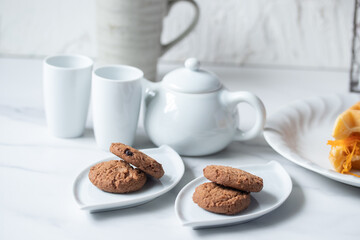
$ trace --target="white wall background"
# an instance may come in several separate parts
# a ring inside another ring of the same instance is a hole
[[[164,56],[162,61],[183,61],[186,57],[194,56],[204,61],[225,64],[279,67],[321,68],[348,69],[350,64],[352,29],[352,21],[354,6],[354,0],[196,0],[201,7],[201,15],[199,24],[191,35]],[[74,52],[96,57],[96,33],[95,0],[0,0],[0,56],[13,56],[42,57],[49,54]],[[179,3],[164,21],[163,41],[169,40],[185,27],[193,14],[191,7],[185,3]]]

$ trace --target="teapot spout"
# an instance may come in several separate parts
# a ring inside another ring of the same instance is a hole
[[[155,96],[158,91],[160,87],[160,82],[153,82],[144,78],[142,80],[143,98],[145,105],[148,105],[149,101]]]
[[[145,78],[142,78],[142,82],[141,82],[144,93],[145,93],[149,91],[156,91],[158,89],[160,82],[153,82]]]

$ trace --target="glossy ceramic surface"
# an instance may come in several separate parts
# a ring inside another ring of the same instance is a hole
[[[87,57],[79,55],[56,55],[45,58],[43,62],[43,84],[45,111],[48,130],[54,136],[64,138],[80,137],[83,134],[87,117],[90,97],[91,79],[91,73],[93,65],[93,61]]]
[[[221,105],[219,100],[220,96],[220,92],[205,94],[184,96],[184,94],[171,91],[159,91],[154,98],[151,99],[147,105],[145,119],[145,129],[150,139],[157,145],[167,144],[172,147],[181,154],[188,155],[201,155],[210,154],[222,150],[233,140],[238,121],[237,111],[233,109],[228,109]]]
[[[136,192],[124,194],[118,194],[108,193],[100,190],[92,184],[88,178],[88,174],[91,167],[92,166],[100,162],[109,160],[118,159],[117,157],[110,157],[92,164],[83,170],[76,178],[73,187],[73,191],[74,197],[80,208],[80,209],[92,212],[106,211],[136,206],[152,200],[164,194],[173,188],[181,179],[184,173],[185,168],[182,159],[174,150],[167,146],[161,146],[160,148],[146,149],[140,150],[152,157],[162,164],[165,172],[164,176],[158,180],[151,177],[150,176],[142,189]]]
[[[136,68],[124,65],[111,65],[98,68],[93,72],[92,100],[93,108],[94,135],[98,146],[104,150],[108,151],[112,142],[120,142],[128,145],[132,145],[134,140],[138,122],[142,93],[141,80],[143,76],[143,72]]]
[[[190,58],[185,61],[183,68],[179,68],[174,70],[170,72],[165,75],[162,81],[165,88],[173,90],[177,92],[188,93],[206,93],[213,92],[220,89],[222,86],[218,77],[214,73],[200,69],[200,62],[195,58]]]
[[[359,94],[348,94],[346,95],[334,95],[319,97],[296,101],[284,107],[269,118],[264,131],[265,138],[271,147],[281,155],[298,165],[320,174],[324,176],[340,182],[355,186],[360,187],[360,178],[354,176],[341,174],[335,171],[328,158],[331,147],[327,145],[327,140],[333,140],[331,135],[335,121],[337,116],[355,103],[360,100]],[[356,174],[360,174],[358,170]]]
[[[180,155],[197,156],[211,154],[219,151],[223,149],[233,140],[242,141],[250,139],[256,136],[262,131],[265,121],[265,109],[263,104],[260,99],[253,94],[248,92],[231,92],[225,89],[215,75],[199,69],[199,62],[195,59],[188,59],[186,62],[186,68],[175,70],[164,77],[164,81],[159,83],[152,83],[148,82],[144,84],[145,92],[145,103],[146,109],[144,126],[149,138],[158,146],[165,144],[170,146],[176,150]],[[245,132],[239,130],[237,104],[242,102],[248,103],[255,109],[256,115],[256,119],[253,127],[249,130]]]
[[[183,226],[188,226],[194,228],[206,228],[223,226],[236,224],[250,221],[270,212],[274,210],[282,204],[289,196],[292,190],[292,181],[285,169],[278,163],[274,161],[268,162],[270,163],[259,165],[255,165],[237,166],[239,168],[254,174],[263,178],[264,186],[261,192],[255,193],[251,193],[251,205],[244,211],[232,216],[217,214],[206,211],[193,202],[192,197],[196,187],[206,182],[210,181],[202,176],[193,180],[184,187],[179,193],[175,202],[175,212],[180,221]]]

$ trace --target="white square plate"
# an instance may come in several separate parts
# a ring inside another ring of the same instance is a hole
[[[184,164],[181,158],[171,147],[165,145],[158,148],[146,149],[140,150],[162,164],[165,174],[159,180],[149,177],[143,188],[140,190],[135,192],[123,194],[117,194],[105,192],[94,186],[89,180],[88,175],[90,168],[97,163],[114,159],[120,159],[116,156],[107,158],[92,164],[83,170],[77,177],[73,185],[73,191],[74,197],[80,208],[80,209],[92,212],[106,211],[131,207],[145,203],[154,199],[164,194],[173,188],[181,179],[184,173]]]
[[[261,192],[255,193],[251,193],[251,202],[249,207],[245,210],[235,215],[230,216],[213,213],[200,208],[197,204],[193,202],[192,197],[196,187],[204,183],[210,181],[203,176],[195,179],[189,183],[181,190],[176,199],[175,204],[175,211],[183,226],[189,226],[193,228],[205,228],[222,226],[236,224],[250,221],[274,210],[278,207],[287,199],[291,192],[292,188],[292,181],[285,169],[278,163],[274,161],[268,162],[270,163],[259,165],[252,165],[240,166],[239,168],[263,178],[264,186]]]

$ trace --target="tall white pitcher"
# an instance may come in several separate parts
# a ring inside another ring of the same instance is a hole
[[[97,31],[98,53],[98,65],[111,64],[126,64],[140,68],[144,73],[145,78],[154,81],[156,80],[157,61],[159,57],[189,34],[196,24],[199,17],[199,6],[192,0],[97,0]],[[172,41],[166,44],[161,43],[161,36],[163,24],[163,19],[174,5],[179,1],[189,2],[195,9],[195,15],[190,25]]]

